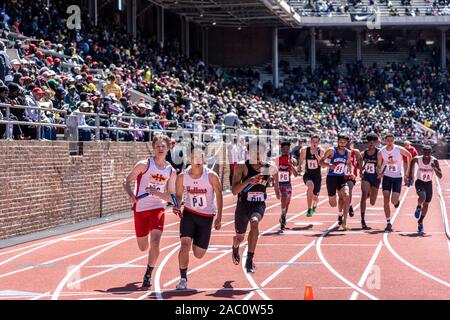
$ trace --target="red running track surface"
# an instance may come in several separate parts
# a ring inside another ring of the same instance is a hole
[[[359,209],[360,183],[354,189],[353,204],[356,214],[349,221],[350,230],[345,232],[336,230],[337,209],[329,207],[325,185],[322,189],[318,210],[312,218],[305,217],[306,202],[305,187],[299,178],[294,179],[293,199],[288,214],[288,230],[283,234],[279,234],[280,203],[271,192],[268,199],[266,214],[260,226],[260,237],[255,255],[256,273],[251,275],[245,273],[242,265],[236,266],[231,261],[230,248],[234,231],[234,211],[236,198],[230,194],[225,195],[223,226],[220,231],[213,231],[209,250],[202,260],[190,256],[188,291],[174,291],[179,276],[178,265],[178,218],[168,210],[166,218],[166,226],[161,243],[161,253],[152,277],[153,287],[149,290],[140,287],[146,264],[146,253],[138,251],[132,219],[126,219],[0,250],[0,299],[253,299],[303,299],[305,284],[313,285],[315,299],[450,299],[450,243],[445,231],[448,226],[450,202],[450,162],[440,161],[444,174],[439,187],[434,181],[434,195],[425,224],[425,236],[417,235],[417,223],[413,215],[417,199],[414,188],[403,188],[400,207],[396,210],[392,208],[393,232],[389,234],[383,232],[386,223],[382,207],[381,190],[375,206],[367,205],[366,220],[372,230],[360,230],[360,214]],[[246,248],[245,242],[240,251],[245,258]]]

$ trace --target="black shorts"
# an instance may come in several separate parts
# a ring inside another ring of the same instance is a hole
[[[356,184],[356,179],[352,179],[348,178],[346,179],[347,183],[347,184],[350,188],[350,183],[349,185],[350,181],[352,183],[352,187],[354,187]]]
[[[427,203],[431,202],[433,194],[433,190],[432,183],[431,181],[427,182],[425,182],[421,180],[416,180],[415,182],[415,186],[416,192],[418,195],[423,192],[425,192],[426,197],[425,202]]]
[[[249,222],[253,216],[257,216],[260,222],[263,217],[265,212],[266,206],[265,202],[251,202],[244,200],[239,199],[235,211],[235,227],[236,233],[241,234],[246,233],[247,227]]]
[[[381,183],[381,179],[379,179],[378,180],[377,175],[369,174],[364,174],[362,180],[365,181],[369,182],[370,186],[375,188],[377,189],[379,188]]]
[[[306,186],[307,181],[312,181],[314,185],[313,194],[317,196],[320,192],[321,188],[321,184],[322,178],[321,174],[309,174],[305,173],[303,176],[303,180]]]
[[[183,212],[183,217],[180,222],[180,238],[185,237],[189,237],[193,239],[193,244],[203,249],[208,249],[211,233],[212,226],[214,217],[207,217],[192,213],[185,209]]]
[[[329,198],[330,197],[332,197],[336,195],[337,191],[340,191],[343,187],[347,186],[347,182],[344,177],[345,176],[332,176],[328,175],[326,179],[327,189]]]
[[[394,178],[386,176],[383,177],[382,186],[382,190],[384,191],[388,191],[394,193],[401,193],[402,184],[403,178]]]

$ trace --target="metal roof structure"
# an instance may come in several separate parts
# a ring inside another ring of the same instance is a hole
[[[276,26],[285,27],[289,26],[294,27],[299,25],[300,21],[300,17],[296,11],[290,6],[286,0],[147,0],[150,2],[178,15],[185,17],[190,21],[198,24],[204,26],[233,27],[239,28],[253,26]]]

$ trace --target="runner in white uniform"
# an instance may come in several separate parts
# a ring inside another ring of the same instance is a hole
[[[152,144],[154,156],[138,162],[123,182],[123,186],[133,204],[135,229],[138,246],[141,251],[147,251],[150,245],[150,249],[148,255],[148,263],[146,272],[144,276],[143,287],[151,287],[151,275],[159,254],[159,247],[164,225],[164,219],[165,207],[167,202],[172,202],[170,194],[175,194],[176,171],[165,159],[169,150],[170,140],[167,136],[159,135],[154,137]],[[136,180],[136,187],[134,193],[130,185]],[[150,244],[147,239],[150,232]],[[149,194],[143,198],[137,198]]]
[[[404,176],[405,183],[407,182],[409,174],[409,165],[411,161],[411,154],[404,148],[394,144],[394,136],[391,134],[385,134],[385,141],[386,145],[379,151],[377,156],[378,178],[382,179],[382,186],[384,202],[384,210],[387,221],[387,225],[385,231],[389,232],[392,231],[392,225],[390,219],[391,212],[390,209],[390,201],[396,209],[400,204],[399,200],[402,186],[403,171],[404,172],[408,173]],[[402,156],[407,157],[407,162],[404,163]],[[403,170],[403,164],[407,167]]]
[[[180,204],[184,194],[184,209],[182,213],[180,206],[173,208],[174,212],[181,217],[180,226],[180,234],[181,244],[179,255],[180,281],[176,288],[178,290],[183,290],[187,288],[187,272],[189,261],[189,253],[192,245],[193,255],[200,260],[205,254],[209,245],[213,220],[217,213],[214,225],[216,230],[221,229],[221,223],[223,203],[222,188],[218,175],[205,166],[205,161],[204,146],[199,144],[191,145],[191,166],[177,177],[176,186],[176,195],[178,204]]]
[[[438,178],[442,179],[442,172],[437,159],[431,155],[432,147],[427,145],[423,147],[423,156],[418,156],[413,159],[411,163],[410,175],[409,176],[411,183],[414,179],[414,168],[416,163],[418,165],[417,176],[415,183],[415,187],[418,197],[418,204],[415,213],[415,218],[418,219],[418,231],[420,234],[424,233],[423,221],[428,211],[429,203],[431,202],[433,194],[433,188],[432,181],[435,173]]]

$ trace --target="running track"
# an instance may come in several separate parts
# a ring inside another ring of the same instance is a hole
[[[236,199],[230,194],[225,195],[223,225],[221,231],[213,231],[210,249],[201,261],[191,255],[188,279],[189,291],[173,291],[178,279],[178,218],[168,211],[158,264],[153,274],[151,291],[140,287],[146,263],[146,254],[137,250],[132,219],[126,219],[0,250],[0,299],[173,299],[303,299],[305,285],[313,284],[315,299],[450,299],[450,235],[448,235],[450,206],[450,162],[441,160],[444,176],[438,187],[434,182],[434,196],[425,225],[426,236],[417,236],[417,222],[412,215],[417,202],[414,188],[403,188],[400,207],[392,212],[394,233],[384,234],[385,220],[382,208],[381,190],[375,207],[367,206],[366,221],[372,229],[364,232],[360,229],[359,212],[360,184],[355,187],[353,201],[356,213],[349,221],[350,231],[336,231],[336,210],[329,207],[324,185],[318,210],[312,218],[305,218],[306,201],[305,188],[300,178],[293,179],[294,193],[288,216],[288,228],[285,234],[278,234],[280,206],[272,191],[268,198],[266,215],[260,226],[261,235],[255,256],[256,273],[248,276],[241,266],[233,265],[229,249],[234,231],[233,213]],[[246,256],[245,242],[241,250]]]

